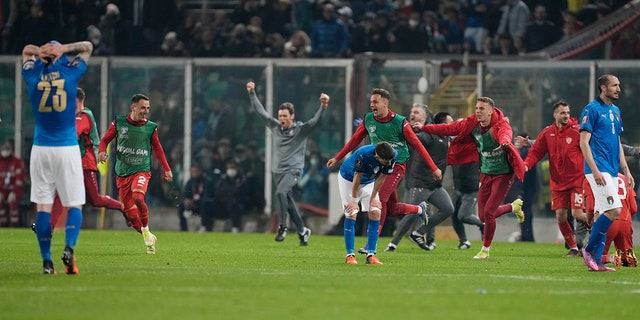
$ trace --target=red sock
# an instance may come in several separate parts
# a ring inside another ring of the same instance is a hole
[[[577,248],[577,246],[576,242],[574,238],[574,234],[568,221],[563,221],[565,222],[559,222],[558,225],[562,235],[570,249],[573,248]]]

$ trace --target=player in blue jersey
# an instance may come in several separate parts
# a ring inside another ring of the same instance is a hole
[[[627,180],[627,189],[633,189],[634,181],[626,161],[619,135],[623,132],[621,113],[614,101],[618,100],[621,89],[619,79],[613,75],[607,74],[598,78],[597,83],[601,93],[596,99],[585,106],[581,113],[580,119],[580,147],[585,159],[584,172],[593,193],[595,215],[598,216],[593,223],[588,243],[582,250],[583,258],[590,271],[614,272],[615,269],[607,267],[601,262],[601,258],[608,229],[621,212],[622,204],[618,194],[617,176],[620,171]]]
[[[382,264],[374,254],[378,239],[378,231],[380,223],[382,205],[379,196],[379,191],[387,175],[392,175],[398,152],[387,142],[380,142],[375,145],[366,145],[359,148],[343,162],[340,168],[339,183],[339,189],[345,214],[344,227],[344,236],[347,255],[346,264],[358,264],[354,254],[355,238],[355,224],[360,202],[363,212],[368,212],[368,252],[366,260],[366,264]],[[418,211],[426,225],[426,202],[419,205],[420,209]],[[415,206],[407,204],[397,203],[403,206]],[[409,208],[404,212],[410,212]]]
[[[67,274],[78,274],[78,269],[75,263],[74,251],[82,222],[82,206],[85,202],[85,195],[81,157],[76,134],[75,120],[76,108],[75,104],[78,81],[87,69],[87,64],[93,49],[91,42],[86,41],[64,44],[53,40],[41,46],[29,44],[24,47],[22,53],[22,73],[25,80],[35,120],[35,125],[30,165],[31,189],[31,201],[36,203],[37,214],[35,221],[35,230],[43,262],[43,274],[56,274],[51,257],[51,243],[52,233],[50,218],[56,192],[58,193],[63,206],[68,209],[68,217],[66,222],[65,243],[62,259]],[[71,62],[66,58],[66,53],[78,53]]]

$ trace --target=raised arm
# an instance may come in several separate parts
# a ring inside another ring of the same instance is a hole
[[[23,48],[22,55],[22,61],[23,63],[29,60],[34,60],[41,55],[40,47],[37,46],[32,44],[28,44]]]
[[[62,55],[69,53],[76,53],[76,57],[79,57],[87,63],[92,54],[93,48],[93,44],[88,41],[82,41],[66,44],[52,43],[48,43],[39,48],[45,54],[54,58],[53,62],[55,63]]]
[[[319,99],[320,101],[320,106],[314,116],[304,125],[309,127],[309,129],[313,129],[319,122],[327,107],[330,100],[330,98],[327,94],[323,93],[322,92]]]
[[[265,108],[259,100],[255,92],[255,82],[247,82],[246,87],[252,106],[261,118],[271,125],[279,125],[278,120],[274,118],[266,112]]]

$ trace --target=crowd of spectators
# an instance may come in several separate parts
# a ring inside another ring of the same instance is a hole
[[[40,44],[52,39],[65,43],[89,39],[95,46],[94,54],[104,56],[251,57],[348,57],[365,52],[434,53],[522,54],[539,50],[557,41],[571,36],[581,29],[626,4],[630,0],[591,0],[578,10],[570,10],[566,0],[339,0],[328,1],[300,0],[239,0],[233,9],[220,9],[194,10],[186,5],[185,0],[97,0],[93,1],[49,0],[0,0],[1,54],[19,54],[23,46],[29,43]],[[635,26],[613,41],[618,43],[614,58],[638,58],[638,33]]]

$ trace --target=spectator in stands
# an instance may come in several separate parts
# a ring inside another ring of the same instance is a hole
[[[310,37],[311,39],[312,51],[311,55],[314,57],[337,58],[345,57],[348,51],[350,43],[350,36],[345,26],[337,20],[335,13],[335,9],[334,5],[330,3],[325,3],[322,8],[322,15],[320,19],[316,20],[311,29]]]
[[[162,40],[162,44],[160,47],[163,56],[168,57],[185,57],[189,55],[189,54],[185,48],[183,43],[178,38],[178,34],[174,31],[170,31],[164,36],[164,40]]]
[[[261,57],[270,58],[281,58],[284,54],[284,48],[285,40],[280,33],[271,33],[266,36],[265,40],[264,45],[261,51]]]
[[[421,26],[425,31],[427,35],[427,42],[428,52],[435,53],[443,53],[445,48],[441,45],[444,43],[445,39],[440,30],[440,27],[438,17],[436,13],[432,11],[425,11],[422,15],[422,22]]]
[[[383,14],[389,17],[393,15],[394,11],[394,7],[392,1],[390,0],[372,0],[368,1],[365,8],[366,12],[372,12],[377,14],[378,15]]]
[[[187,218],[193,214],[200,215],[202,220],[202,225],[205,226],[209,221],[210,214],[213,209],[212,203],[213,199],[213,187],[212,180],[203,172],[202,167],[196,163],[191,165],[190,172],[190,177],[187,181],[182,192],[180,203],[178,205],[178,215],[180,223],[180,231],[188,231],[188,227]]]
[[[524,42],[525,52],[533,52],[541,50],[558,41],[562,36],[562,30],[553,23],[547,19],[547,9],[543,6],[537,5],[534,10],[532,23],[528,26],[525,35]]]
[[[0,4],[1,9],[0,16],[0,54],[13,54],[17,53],[16,42],[16,36],[19,36],[19,29],[16,23],[18,19],[20,11],[17,5],[17,0],[10,0],[8,1],[3,1]]]
[[[214,171],[218,170],[218,172],[224,172],[226,168],[226,163],[233,160],[233,150],[231,145],[230,138],[224,137],[218,140],[216,147],[216,151],[213,155],[212,160],[212,166]]]
[[[41,3],[37,1],[34,1],[29,9],[29,15],[24,18],[22,25],[22,35],[20,36],[22,43],[20,47],[22,47],[26,44],[35,43],[45,43],[51,39],[52,31],[55,30],[55,25],[50,16],[43,11]]]
[[[233,10],[231,14],[230,20],[233,25],[242,24],[247,25],[249,22],[251,17],[259,15],[259,0],[240,0],[237,5]]]
[[[241,24],[234,25],[234,27],[229,40],[226,44],[223,49],[223,57],[255,57],[259,55],[259,51],[258,47],[252,38],[250,33],[247,29],[245,25]]]
[[[491,0],[464,0],[461,5],[461,11],[466,17],[466,26],[463,33],[464,39],[472,38],[475,46],[475,51],[478,52],[482,51],[482,43],[484,39],[488,35],[488,31],[484,24],[484,20],[488,10],[491,5]]]
[[[635,25],[629,27],[622,31],[618,37],[615,41],[611,53],[611,59],[636,59],[640,58],[640,41],[637,30]]]
[[[312,25],[314,21],[314,15],[315,1],[311,0],[297,0],[292,2],[292,29],[306,31],[304,32],[309,33]]]
[[[97,56],[107,56],[111,55],[111,52],[107,45],[102,41],[102,33],[95,25],[91,25],[86,28],[87,32],[87,38],[93,45],[94,51],[93,49],[92,55]]]
[[[223,53],[223,47],[224,45],[221,40],[219,35],[214,31],[212,27],[203,28],[199,38],[194,41],[194,46],[190,50],[191,56],[196,57],[221,57]]]
[[[374,21],[374,25],[373,29],[371,33],[371,51],[380,53],[389,52],[393,42],[395,41],[393,33],[391,31],[392,26],[389,18],[387,14],[383,12],[379,12],[375,17]]]
[[[507,0],[506,5],[502,7],[502,14],[497,31],[497,35],[499,36],[501,47],[501,52],[504,54],[512,50],[504,46],[508,45],[508,41],[502,41],[509,39],[517,53],[523,52],[523,39],[531,17],[530,11],[526,4],[521,0]]]
[[[203,32],[203,26],[202,22],[198,18],[199,13],[192,12],[186,15],[181,23],[178,27],[176,31],[179,40],[183,42],[188,51],[190,51],[196,47],[196,43],[200,40],[201,35]],[[194,52],[191,52],[192,57]]]
[[[254,16],[250,18],[250,21],[247,26],[247,30],[256,46],[262,48],[265,42],[266,34],[263,28],[263,19],[258,16]]]
[[[371,51],[371,42],[374,25],[375,13],[366,13],[363,18],[360,22],[356,24],[352,30],[351,35],[352,39],[350,47],[352,54],[356,54]]]
[[[422,14],[427,11],[437,12],[438,8],[439,10],[440,1],[424,0],[413,0],[412,3],[413,11]]]
[[[309,37],[306,32],[302,30],[299,30],[292,34],[290,39],[284,45],[283,57],[288,58],[304,58],[308,57],[311,53],[312,49],[311,45],[311,41]]]
[[[457,53],[461,52],[461,48],[463,31],[458,20],[459,12],[456,5],[448,4],[450,5],[445,5],[443,9],[444,13],[443,18],[441,22],[441,29],[445,37],[446,43],[446,47],[445,49],[447,53]]]
[[[108,48],[111,54],[116,55],[126,55],[130,53],[129,44],[130,46],[131,28],[130,22],[121,17],[119,7],[111,3],[106,6],[106,10],[105,14],[101,16],[98,24],[98,28],[102,34],[102,41]]]
[[[420,28],[420,14],[416,12],[413,12],[408,16],[401,14],[399,18],[399,22],[395,25],[392,31],[394,35],[395,41],[393,44],[392,51],[403,53],[419,53],[428,52],[428,36],[424,28]]]
[[[291,2],[288,0],[268,0],[262,11],[263,27],[264,32],[268,34],[271,33],[278,33],[282,35],[290,35],[292,32],[292,11]]]

